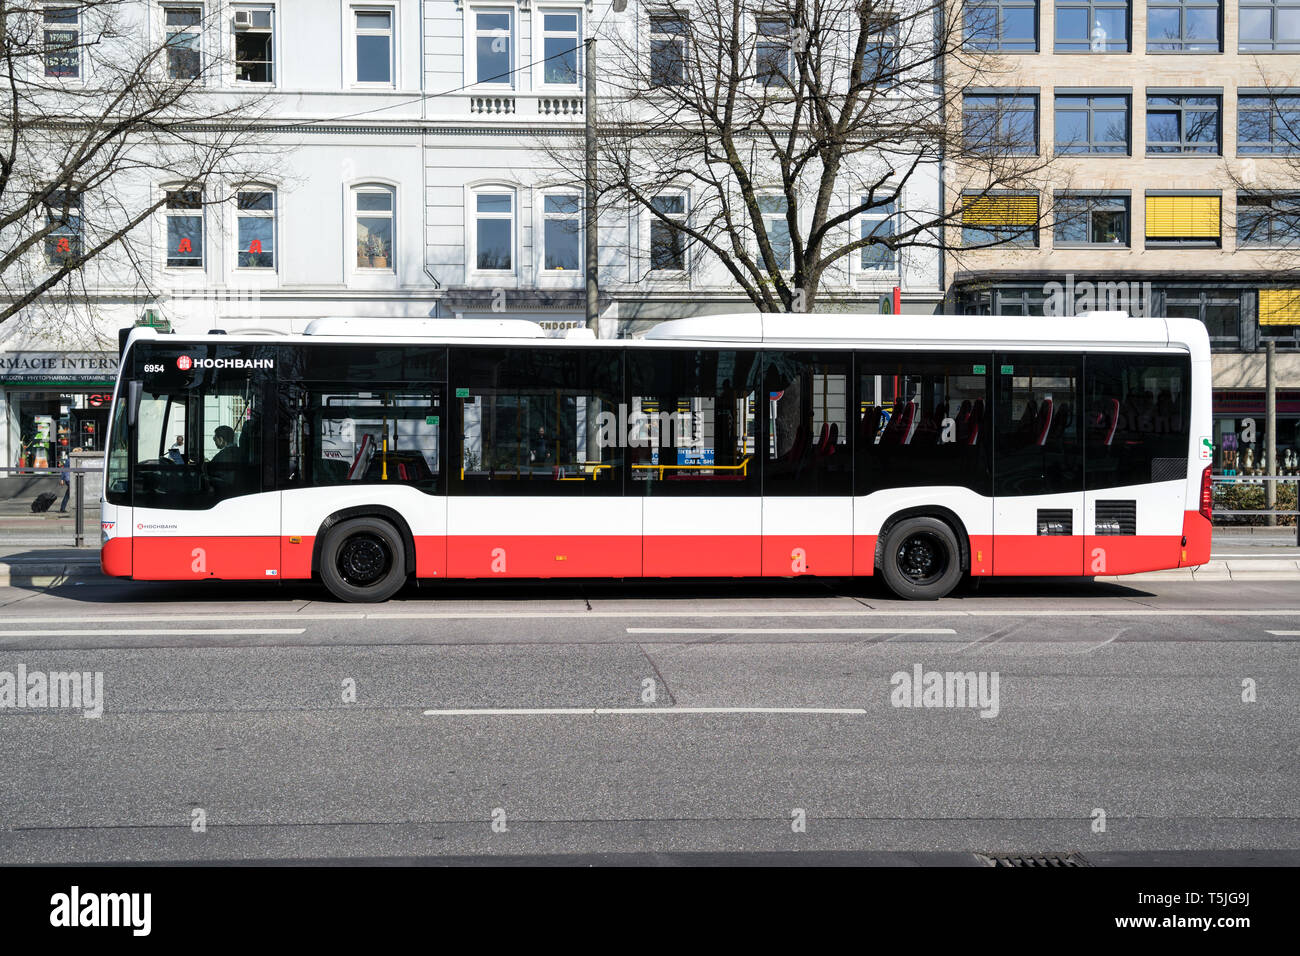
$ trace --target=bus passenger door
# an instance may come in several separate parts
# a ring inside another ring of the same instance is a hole
[[[636,349],[628,349],[623,442],[627,446],[629,499],[640,503],[643,523],[642,561],[645,576],[676,577],[757,576],[762,573],[762,503],[757,442],[760,410],[758,406],[759,372],[758,352],[723,349]]]
[[[817,575],[830,576],[853,574],[853,535],[852,456],[848,415],[851,356],[847,353],[764,352],[763,449],[762,575],[767,576]]]
[[[995,353],[994,570],[995,575],[1084,575],[1084,516],[1082,424],[1082,359],[1080,355],[1043,353]]]

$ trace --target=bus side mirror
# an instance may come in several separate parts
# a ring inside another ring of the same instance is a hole
[[[142,383],[137,380],[132,380],[128,382],[127,396],[127,413],[128,425],[133,428],[136,426],[139,408],[142,396]]]

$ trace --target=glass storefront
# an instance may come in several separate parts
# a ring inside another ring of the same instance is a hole
[[[0,464],[9,467],[53,468],[62,463],[71,450],[103,451],[118,357],[116,353],[92,352],[0,351]]]
[[[1252,476],[1269,474],[1266,461],[1267,425],[1263,393],[1252,391],[1233,392],[1215,390],[1214,395],[1214,473],[1225,475]],[[1300,392],[1280,390],[1277,399],[1277,474],[1300,476]]]

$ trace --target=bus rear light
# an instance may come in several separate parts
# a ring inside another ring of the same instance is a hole
[[[1213,500],[1213,489],[1211,471],[1211,467],[1207,466],[1203,470],[1202,474],[1199,513],[1208,520],[1212,520]]]

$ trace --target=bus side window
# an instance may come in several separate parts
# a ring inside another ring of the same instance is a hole
[[[1083,491],[1083,455],[1080,420],[1085,416],[1080,410],[1080,357],[1043,354],[999,354],[995,357],[997,365],[997,396],[995,425],[998,445],[995,494],[1005,496],[1075,492]]]
[[[725,350],[636,350],[628,355],[627,407],[630,477],[638,494],[683,496],[760,495],[760,459],[758,452],[760,365],[757,352]]]
[[[828,353],[764,352],[765,433],[764,444],[763,490],[764,495],[851,495],[853,429],[849,427],[848,412],[851,360],[849,353]]]
[[[989,370],[992,356],[987,353],[957,353],[941,357],[932,354],[859,353],[857,357],[857,400],[855,493],[861,495],[887,488],[948,485],[968,488],[984,496],[992,493]]]

